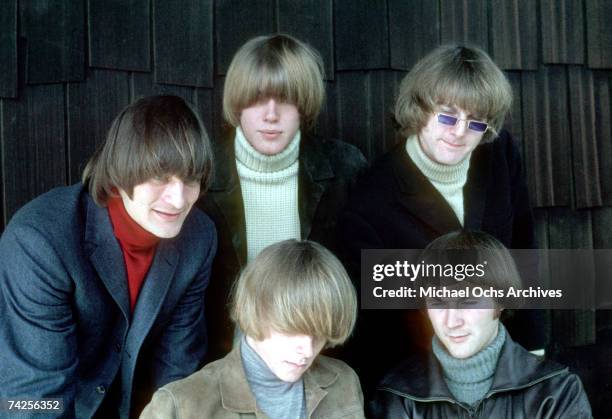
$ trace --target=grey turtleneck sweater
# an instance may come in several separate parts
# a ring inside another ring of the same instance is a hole
[[[247,342],[244,335],[240,342],[241,346],[241,356],[248,383],[251,390],[254,395],[259,409],[263,412],[271,419],[306,419],[306,407],[303,382],[303,378],[293,383],[285,382],[281,380],[270,370],[265,362]]]
[[[436,336],[434,336],[432,344],[433,353],[440,363],[442,367],[444,375],[444,379],[452,395],[459,401],[472,405],[481,400],[490,388],[492,384],[494,375],[501,350],[506,338],[506,331],[503,325],[499,322],[499,330],[494,340],[485,348],[476,354],[466,359],[458,359],[451,356]]]

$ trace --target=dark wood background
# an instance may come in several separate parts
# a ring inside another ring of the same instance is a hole
[[[223,125],[220,107],[224,74],[236,49],[252,36],[279,31],[292,34],[316,47],[325,59],[328,99],[316,129],[320,133],[356,144],[371,161],[396,141],[390,114],[398,82],[417,60],[434,47],[445,42],[468,42],[486,49],[509,77],[516,99],[507,126],[522,145],[531,198],[537,215],[537,234],[541,248],[612,248],[612,126],[611,121],[612,65],[612,0],[241,0],[1,0],[0,9],[0,233],[18,207],[53,187],[77,182],[85,162],[104,137],[110,122],[123,106],[141,96],[159,93],[179,94],[196,106],[213,138],[218,137]],[[547,313],[548,354],[570,364],[583,378],[595,411],[602,414],[612,395],[612,315],[609,310]]]

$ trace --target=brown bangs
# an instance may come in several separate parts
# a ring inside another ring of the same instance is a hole
[[[134,186],[155,178],[166,179],[174,175],[186,182],[200,182],[202,194],[208,189],[212,172],[212,152],[207,133],[198,117],[184,100],[176,96],[154,96],[141,99],[129,106],[113,121],[105,143],[91,159],[83,173],[83,181],[89,184],[90,192],[99,205],[104,205],[108,197],[113,195],[114,188],[123,189],[131,198]]]
[[[500,110],[495,108],[498,101],[494,99],[496,95],[482,79],[476,78],[474,74],[465,71],[457,73],[453,78],[448,77],[439,80],[434,86],[431,97],[436,102],[432,105],[455,105],[464,110],[469,111],[472,115],[484,120],[489,120],[492,116],[497,114]]]
[[[415,64],[412,70],[402,80],[395,106],[395,117],[405,137],[416,134],[424,127],[436,106],[441,105],[454,105],[472,114],[475,118],[486,120],[492,129],[485,134],[485,138],[491,138],[501,127],[512,102],[512,90],[506,77],[485,52],[478,48],[453,45],[445,45],[437,48]]]

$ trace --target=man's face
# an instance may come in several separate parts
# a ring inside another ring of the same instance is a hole
[[[468,120],[484,121],[478,115],[474,115],[453,105],[439,105],[431,115],[426,125],[420,132],[418,136],[420,145],[424,153],[434,162],[445,165],[455,165],[466,159],[483,138],[484,132],[478,132],[468,127]],[[441,113],[461,119],[454,126],[441,123],[438,118],[437,113]]]
[[[454,358],[463,359],[473,356],[489,345],[497,336],[499,324],[499,320],[496,316],[496,310],[493,308],[428,308],[427,312],[435,333],[438,338],[447,350]]]
[[[248,142],[260,153],[266,155],[274,155],[279,153],[284,150],[294,137],[299,129],[300,123],[300,117],[298,109],[295,105],[278,101],[272,98],[268,98],[243,109],[240,115],[240,126]]]
[[[200,183],[196,181],[186,183],[174,175],[168,179],[160,180],[153,179],[135,186],[131,200],[124,190],[119,190],[126,211],[134,221],[147,231],[160,238],[171,238],[178,235],[185,219],[199,195],[200,189]]]
[[[270,370],[281,380],[287,382],[296,382],[310,366],[324,346],[325,342],[307,335],[288,335],[271,331],[267,337],[261,341],[257,341],[247,336],[247,340],[249,344],[258,354],[264,361]]]

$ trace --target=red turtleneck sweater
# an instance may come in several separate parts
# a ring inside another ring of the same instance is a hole
[[[118,240],[123,253],[127,274],[131,310],[133,311],[141,288],[145,278],[151,265],[160,239],[144,229],[131,218],[125,209],[121,197],[109,198],[107,206],[113,228],[114,234]]]

